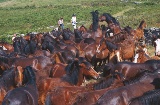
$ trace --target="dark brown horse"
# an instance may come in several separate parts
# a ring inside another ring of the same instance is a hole
[[[23,77],[22,71],[23,73],[22,67],[18,66],[19,67],[13,67],[9,69],[4,71],[2,75],[0,77],[0,104],[3,100],[3,99],[9,90],[13,89],[22,85]]]
[[[159,105],[160,101],[160,89],[154,89],[156,90],[152,90],[145,93],[141,96],[131,99],[131,101],[129,105]],[[158,77],[157,79],[159,79]]]
[[[13,104],[26,105],[38,105],[38,90],[36,84],[36,78],[35,74],[33,70],[30,66],[29,66],[25,68],[23,74],[24,72],[24,77],[23,82],[24,86],[14,89],[8,92],[5,97],[2,103],[2,105],[12,104],[13,105]]]
[[[159,87],[159,84],[155,84],[153,86],[152,82],[155,81],[153,80],[160,77],[159,70],[160,72],[160,69],[157,70],[152,73],[149,73],[139,80],[140,81],[133,84],[122,87],[108,91],[101,96],[98,100],[96,104],[99,105],[128,105],[131,99],[137,97],[138,97],[144,94],[145,92],[155,89],[155,87],[158,85]],[[134,90],[136,91],[133,91]]]
[[[114,35],[120,33],[121,31],[120,25],[118,21],[112,16],[108,13],[104,13],[99,17],[99,21],[106,21],[108,25],[109,29],[110,28]]]

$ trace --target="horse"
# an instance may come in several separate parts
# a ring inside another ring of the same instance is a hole
[[[154,89],[156,90],[152,90],[145,93],[141,96],[131,99],[130,103],[128,104],[131,105],[159,105],[160,101],[160,89]]]
[[[92,16],[92,24],[91,25],[92,29],[91,27],[92,33],[91,31],[92,35],[92,38],[96,40],[97,36],[98,37],[102,38],[103,36],[102,35],[102,31],[99,24],[99,19],[98,18],[99,12],[96,10],[91,12]]]
[[[120,33],[121,31],[120,25],[118,21],[112,16],[110,16],[112,15],[108,13],[104,13],[99,17],[99,21],[106,21],[108,25],[108,26],[111,30],[113,33],[113,35]]]
[[[117,77],[119,76],[113,76],[108,78],[107,78],[103,81],[97,83],[89,84],[85,86],[76,86],[72,87],[74,86],[57,87],[55,90],[48,93],[47,94],[45,103],[48,104],[53,104],[57,105],[56,104],[62,105],[66,104],[64,105],[72,105],[76,102],[77,98],[79,98],[84,92],[84,94],[86,93],[87,94],[87,98],[86,98],[87,100],[92,99],[88,97],[93,97],[91,96],[93,95],[88,93],[93,93],[98,90],[105,89],[112,85],[117,83],[118,85],[118,81],[119,81]],[[60,99],[61,100],[60,102],[56,99]],[[85,100],[84,100],[85,102],[84,103],[87,101]],[[93,98],[95,96],[94,94]],[[87,102],[86,104],[88,104]],[[108,79],[110,80],[107,80]]]
[[[19,67],[12,67],[9,69],[5,70],[1,76],[0,77],[0,95],[1,93],[0,100],[0,104],[3,100],[3,99],[9,90],[11,90],[22,85],[23,77],[23,73],[22,75],[23,70],[22,67],[18,66]]]
[[[82,93],[76,97],[76,99],[74,103],[74,105],[82,105],[86,104],[87,105],[91,105],[95,104],[100,97],[105,93],[103,92],[106,92],[110,90],[115,89],[119,87],[124,86],[124,85],[120,78],[120,75],[116,73],[114,76],[109,76],[107,81],[107,78],[106,77],[106,81],[101,81],[100,83],[96,84],[94,84],[94,89],[96,90]]]
[[[117,49],[116,53],[118,61],[119,62],[127,60],[131,60],[129,61],[132,62],[134,58],[135,52],[135,48],[136,48],[134,40],[130,39],[127,39],[125,40],[121,43],[118,45],[119,49]]]
[[[0,42],[0,46],[4,49],[2,50],[7,50],[9,54],[10,53],[14,51],[14,49],[13,45],[6,42]]]
[[[96,105],[128,105],[130,100],[133,98],[138,97],[144,94],[145,92],[155,89],[156,86],[159,86],[158,82],[157,84],[152,84],[152,83],[155,79],[160,77],[159,70],[160,72],[160,69],[157,69],[157,70],[153,72],[148,74],[149,75],[142,76],[144,77],[140,79],[139,82],[134,83],[126,86],[120,87],[116,89],[111,90],[106,92],[100,97],[96,103]],[[132,90],[134,89],[135,91]]]
[[[24,77],[23,82],[24,86],[16,88],[8,92],[5,97],[2,103],[2,105],[12,104],[16,104],[31,105],[38,105],[38,90],[36,84],[36,77],[34,72],[32,68],[33,67],[28,66],[24,69],[23,74],[24,72]]]
[[[142,20],[137,28],[138,29],[133,30],[132,33],[135,37],[136,35],[136,38],[139,42],[140,39],[144,39],[144,28],[148,27],[147,26],[146,22],[144,21],[146,20]]]
[[[85,66],[88,65],[88,62],[82,62],[80,63],[76,58],[75,60],[68,64],[66,68],[65,67],[66,74],[59,78],[47,78],[40,81],[38,87],[40,94],[40,103],[44,103],[46,93],[55,89],[55,87],[60,86],[78,86],[82,85],[82,84],[84,80],[84,76],[90,76],[96,79],[99,78],[99,74],[95,71],[94,70],[91,65],[89,66]]]
[[[78,43],[80,43],[83,39],[83,37],[81,31],[77,29],[74,29],[75,38],[75,42]]]
[[[118,72],[123,74],[124,77],[121,79],[128,80],[134,78],[134,77],[139,75],[140,73],[145,71],[146,70],[150,71],[154,71],[160,67],[160,66],[157,61],[157,63],[155,63],[155,62],[151,60],[150,62],[148,59],[148,63],[146,60],[146,63],[140,63],[126,62],[119,62],[111,68],[111,74],[113,73],[114,75],[114,72]]]
[[[138,51],[137,49],[134,59],[134,61],[132,62],[137,63],[143,63],[148,60],[153,59],[147,54],[146,53],[143,49],[139,49]]]

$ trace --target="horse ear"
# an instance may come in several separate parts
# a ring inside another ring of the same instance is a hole
[[[32,67],[37,70],[38,62],[38,60],[37,59],[33,60],[33,62]]]

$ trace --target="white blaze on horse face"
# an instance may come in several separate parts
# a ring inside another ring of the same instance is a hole
[[[160,39],[156,39],[158,40],[155,40],[156,46],[155,50],[156,49],[155,53],[156,51],[156,55],[160,55]]]
[[[100,53],[100,49],[99,51],[100,44],[99,44],[96,50],[96,53]]]
[[[113,35],[113,33],[110,33],[110,37],[114,36]]]
[[[134,58],[134,59],[133,63],[137,63],[137,60],[139,56],[139,54],[136,54]]]

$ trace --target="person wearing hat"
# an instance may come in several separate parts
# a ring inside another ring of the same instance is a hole
[[[76,16],[77,15],[73,14],[71,20],[72,25],[75,30],[76,28],[76,24],[77,24],[76,20]]]
[[[59,28],[63,30],[64,28],[63,18],[62,17],[58,20],[58,24]]]

